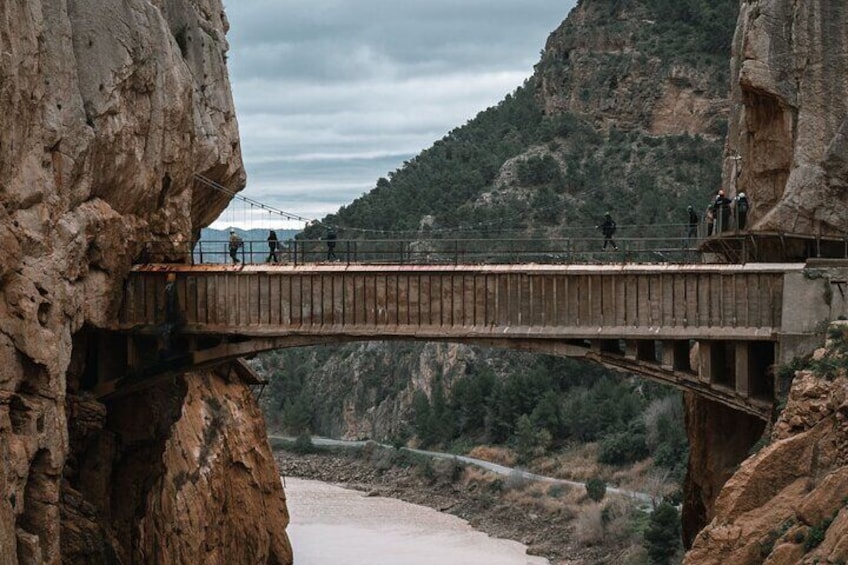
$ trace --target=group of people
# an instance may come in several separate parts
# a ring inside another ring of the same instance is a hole
[[[267,239],[269,254],[266,260],[267,263],[280,263],[278,252],[283,250],[283,244],[280,243],[275,230],[270,230]],[[234,229],[230,229],[229,234],[228,248],[231,259],[234,265],[240,263],[239,256],[239,250],[244,248],[244,242]],[[332,261],[337,260],[335,249],[337,238],[334,228],[330,226],[324,239],[325,239],[327,247],[327,261]]]
[[[740,231],[745,230],[747,223],[747,215],[750,208],[750,203],[745,193],[740,191],[733,200],[727,197],[724,190],[719,190],[714,200],[707,208],[705,212],[707,226],[706,235],[716,235],[733,228],[731,218],[735,214],[736,224],[735,228]],[[694,213],[690,205],[690,233],[691,231],[691,220]]]
[[[235,229],[230,229],[228,247],[230,256],[234,265],[240,263],[238,256],[239,250],[244,247],[244,243],[241,237],[236,233]],[[279,263],[278,251],[282,248],[275,230],[269,230],[267,241],[269,249],[269,254],[266,260],[269,263]]]
[[[748,199],[744,192],[739,192],[734,199],[727,198],[724,190],[719,190],[715,198],[706,209],[705,214],[707,228],[705,233],[709,236],[718,234],[731,228],[731,212],[735,212],[736,230],[744,230],[747,224],[747,216],[750,206]],[[604,238],[603,251],[610,247],[614,250],[620,250],[613,237],[617,229],[616,223],[611,216],[611,212],[606,212],[603,221],[595,227],[600,230]],[[270,230],[267,239],[269,254],[265,262],[272,263],[279,263],[278,251],[282,249],[275,230]],[[690,204],[687,208],[687,238],[691,240],[697,238],[700,217]],[[239,264],[238,252],[243,248],[243,241],[232,228],[229,239],[229,251],[233,264]],[[338,260],[335,251],[337,236],[334,228],[330,226],[324,239],[327,247],[327,261]]]
[[[736,229],[740,231],[745,229],[747,224],[747,215],[750,208],[750,202],[744,192],[739,192],[734,199],[727,198],[724,190],[719,190],[714,200],[706,209],[705,214],[707,227],[706,236],[716,235],[731,228],[731,214],[735,213]],[[603,222],[595,227],[604,235],[603,250],[611,247],[615,250],[619,249],[613,238],[617,228],[616,223],[609,212],[606,212]],[[697,238],[700,219],[693,207],[690,204],[687,208],[687,239],[691,241]]]

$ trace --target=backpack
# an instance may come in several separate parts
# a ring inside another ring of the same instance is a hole
[[[747,198],[742,198],[738,200],[737,205],[738,211],[743,213],[747,213],[749,206],[749,204]]]

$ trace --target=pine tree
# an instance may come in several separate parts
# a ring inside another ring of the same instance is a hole
[[[679,550],[681,531],[680,518],[677,509],[666,502],[662,502],[651,515],[649,525],[644,535],[644,544],[653,563],[664,565],[669,563],[670,558]]]

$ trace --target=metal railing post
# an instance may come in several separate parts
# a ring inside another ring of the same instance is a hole
[[[298,265],[298,243],[297,239],[292,241],[291,249],[293,260],[293,264],[296,268]]]

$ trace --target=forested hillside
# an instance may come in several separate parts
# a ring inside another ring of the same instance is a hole
[[[702,210],[720,183],[727,109],[729,51],[739,0],[583,0],[550,37],[532,76],[496,106],[485,110],[377,182],[374,189],[307,230],[303,238],[320,238],[326,226],[335,226],[340,238],[390,237],[423,239],[452,233],[541,237],[592,229],[606,210],[612,212],[625,234],[648,235],[657,230],[678,234],[689,203]],[[322,434],[462,448],[481,442],[511,446],[524,462],[587,442],[597,442],[599,459],[614,466],[653,457],[656,465],[679,477],[685,456],[682,413],[676,392],[569,360],[444,345],[370,343],[275,352],[258,363],[274,379],[264,404],[271,425],[295,433],[307,430]]]
[[[487,234],[505,230],[562,233],[567,226],[594,225],[605,210],[614,211],[619,224],[683,223],[685,205],[705,206],[720,183],[723,136],[726,131],[728,56],[738,5],[738,0],[704,1],[584,0],[549,40],[533,75],[495,107],[489,108],[377,182],[373,190],[323,220],[324,225],[337,225],[343,238],[395,232],[458,230]],[[314,226],[304,237],[319,237],[322,226]]]

